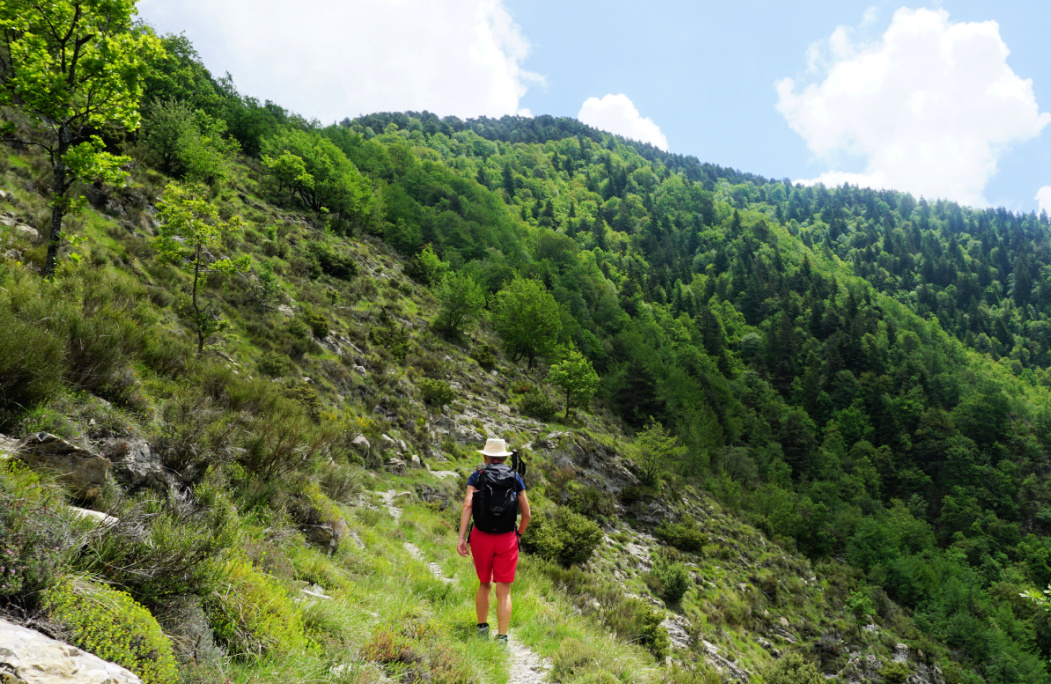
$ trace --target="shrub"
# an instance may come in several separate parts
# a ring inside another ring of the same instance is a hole
[[[552,680],[560,682],[567,682],[597,684],[616,684],[620,682],[632,682],[635,678],[622,665],[614,660],[605,652],[597,647],[574,638],[570,638],[563,641],[552,662]]]
[[[481,368],[487,371],[491,371],[495,368],[497,360],[495,348],[491,345],[487,344],[478,344],[473,347],[470,355],[478,364]]]
[[[63,520],[59,517],[60,501],[51,490],[42,486],[38,476],[16,461],[0,462],[0,599],[31,597],[51,584],[54,576],[63,563],[72,544],[72,539]]]
[[[378,325],[370,330],[370,341],[386,349],[398,363],[403,363],[408,352],[410,344],[410,336],[407,329],[395,321],[385,309],[379,315]]]
[[[887,684],[905,684],[911,674],[911,670],[905,662],[888,662],[881,668],[880,673],[881,676]]]
[[[216,637],[225,644],[231,655],[237,656],[286,655],[302,650],[306,644],[303,621],[284,588],[279,583],[255,569],[249,562],[243,559],[234,559],[225,566],[226,579],[219,588],[205,598],[205,608]]]
[[[676,662],[667,670],[663,681],[667,684],[722,684],[723,679],[719,672],[705,663],[696,663],[689,668]]]
[[[764,673],[764,681],[768,684],[824,684],[825,679],[818,670],[815,665],[804,660],[803,656],[797,653],[789,653],[769,666]]]
[[[362,647],[360,652],[363,659],[384,664],[397,663],[410,663],[420,661],[420,656],[413,650],[411,642],[401,635],[384,628],[377,631],[370,640]]]
[[[260,360],[257,365],[259,372],[270,377],[281,377],[289,374],[295,369],[295,365],[286,355],[275,352],[266,352]]]
[[[97,536],[90,541],[92,552],[79,555],[72,564],[76,569],[99,576],[126,589],[138,600],[152,606],[177,595],[207,593],[219,579],[217,567],[210,561],[227,542],[228,533],[226,512],[220,507],[189,513],[172,509],[152,499],[135,506],[114,512],[121,522],[97,531]]]
[[[299,382],[286,387],[285,394],[303,407],[308,417],[315,423],[319,422],[323,405],[320,395],[313,387],[303,382]]]
[[[304,321],[315,338],[322,339],[326,338],[329,334],[330,330],[329,322],[327,318],[313,309],[305,308],[302,313]]]
[[[322,272],[338,279],[348,281],[356,277],[359,272],[359,267],[352,257],[338,252],[333,246],[320,242],[310,242],[307,247],[310,254],[317,262]]]
[[[553,420],[558,410],[558,406],[546,393],[539,389],[533,388],[523,396],[520,407],[523,414],[545,422],[549,422]]]
[[[662,555],[654,564],[651,573],[652,577],[655,581],[657,591],[665,601],[671,604],[678,603],[690,587],[690,575],[686,566],[680,562],[672,562]]]
[[[572,488],[567,506],[575,512],[593,519],[615,516],[616,512],[615,499],[611,493],[601,490],[593,486],[585,486]]]
[[[638,643],[644,646],[659,659],[664,659],[670,645],[670,641],[662,624],[664,617],[662,612],[656,612],[645,600],[621,595],[614,597],[608,593],[599,599],[603,607],[603,619],[615,633],[625,640]],[[618,587],[615,591],[621,591]]]
[[[173,684],[178,681],[176,664],[171,645],[153,616],[127,593],[84,582],[67,581],[45,592],[43,609],[69,633],[71,643],[105,660],[116,663],[138,675],[145,684]]]
[[[19,320],[5,307],[0,304],[0,411],[10,413],[27,408],[31,408],[57,395],[62,390],[63,360],[63,346],[60,340],[46,330]]]
[[[568,509],[559,507],[551,518],[543,514],[535,514],[521,541],[522,547],[526,552],[535,554],[544,559],[557,562],[563,566],[582,565],[587,562],[602,539],[601,529],[592,521]]]
[[[682,551],[695,553],[699,552],[708,541],[708,536],[699,529],[692,518],[687,518],[680,522],[672,524],[664,521],[659,524],[655,531],[655,535],[664,542]]]
[[[452,403],[455,398],[455,393],[447,382],[435,379],[426,378],[422,378],[417,381],[417,385],[423,397],[424,402],[432,406],[441,407]]]

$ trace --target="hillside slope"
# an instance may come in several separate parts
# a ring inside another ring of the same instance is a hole
[[[453,524],[476,447],[492,435],[525,447],[538,519],[528,535],[516,622],[519,658],[549,658],[554,681],[817,681],[1046,682],[1051,643],[1047,614],[1018,594],[1051,581],[1051,491],[1047,483],[1051,420],[1041,332],[1051,303],[1040,283],[1049,231],[1046,218],[977,211],[893,193],[794,186],[670,155],[561,119],[444,120],[425,113],[375,115],[326,128],[238,93],[229,79],[213,80],[183,37],[168,37],[145,82],[142,131],[108,142],[132,156],[126,185],[78,185],[90,206],[69,218],[57,277],[43,280],[51,164],[24,148],[5,148],[0,164],[0,429],[9,458],[0,485],[0,553],[13,562],[0,589],[4,611],[156,680],[506,681],[508,655],[470,639],[470,568],[452,553]],[[53,480],[39,465],[82,464],[77,476]],[[100,526],[59,503],[111,514]]]

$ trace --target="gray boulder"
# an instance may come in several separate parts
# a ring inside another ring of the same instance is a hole
[[[112,462],[114,478],[132,490],[151,489],[164,494],[179,483],[177,478],[162,465],[160,454],[153,453],[147,440],[139,438],[112,438],[101,441],[100,446],[101,453]]]
[[[141,684],[141,680],[131,672],[72,646],[49,638],[37,632],[0,619],[0,681],[4,684],[66,684],[73,682],[80,684]]]
[[[326,522],[318,524],[305,525],[300,528],[308,542],[316,546],[334,551],[338,547],[341,540],[349,534],[350,530],[346,522],[340,519],[333,522]]]
[[[46,469],[58,474],[62,483],[79,499],[90,502],[97,498],[106,480],[112,465],[109,459],[81,448],[49,433],[40,432],[23,439],[14,456],[34,469]]]

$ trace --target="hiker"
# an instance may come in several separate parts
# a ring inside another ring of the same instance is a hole
[[[477,628],[479,637],[488,638],[489,632],[488,622],[491,586],[496,583],[498,640],[506,642],[512,607],[510,586],[514,579],[519,553],[519,537],[526,531],[530,518],[530,510],[522,477],[504,462],[511,455],[503,439],[488,439],[483,450],[479,451],[484,457],[486,463],[469,477],[461,517],[457,552],[466,558],[470,550],[480,584],[476,597]],[[473,518],[474,527],[468,538],[467,534],[468,522]],[[514,525],[519,512],[521,516],[521,525]]]

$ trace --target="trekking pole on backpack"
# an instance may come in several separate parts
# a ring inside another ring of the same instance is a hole
[[[518,449],[514,449],[511,453],[512,469],[521,476],[525,477],[527,465],[520,455]]]

